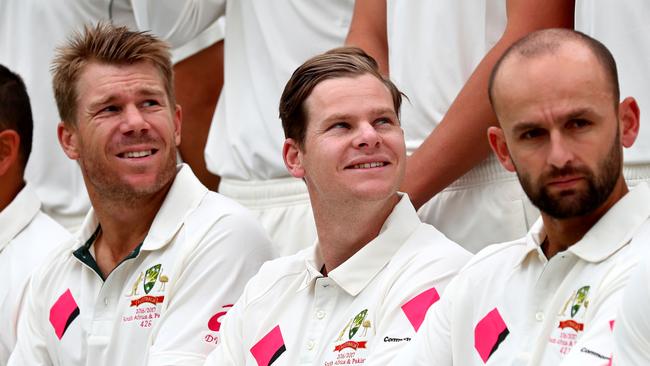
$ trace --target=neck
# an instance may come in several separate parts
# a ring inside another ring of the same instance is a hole
[[[0,212],[4,210],[15,198],[25,186],[25,183],[22,177],[22,171],[20,174],[13,172],[7,172],[9,173],[0,177]]]
[[[592,212],[582,216],[564,219],[554,218],[543,212],[541,214],[545,231],[547,236],[541,248],[548,259],[552,258],[557,253],[564,251],[577,242],[595,225],[606,212],[628,192],[627,186],[623,178],[621,177],[607,200],[598,208]]]
[[[324,275],[331,271],[350,258],[378,235],[381,228],[399,200],[396,194],[386,200],[373,202],[354,201],[336,202],[325,200],[311,199],[318,236],[320,254],[324,261]]]
[[[143,242],[171,186],[171,182],[164,188],[154,194],[127,201],[114,201],[89,193],[92,205],[102,230],[94,245],[96,261],[105,278],[117,265],[139,245]]]

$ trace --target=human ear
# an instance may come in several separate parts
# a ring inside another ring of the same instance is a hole
[[[618,117],[620,122],[619,128],[621,128],[620,136],[622,145],[627,148],[631,147],[638,136],[640,125],[640,111],[637,103],[635,99],[631,97],[626,97],[619,105]]]
[[[79,159],[79,147],[78,130],[77,128],[63,122],[60,122],[57,127],[57,134],[59,142],[65,153],[70,159],[75,160]]]
[[[284,143],[283,148],[283,159],[286,167],[289,172],[293,177],[300,178],[304,178],[305,173],[302,161],[303,153],[299,145],[295,140],[291,138],[287,138]]]
[[[487,133],[490,146],[501,164],[505,169],[511,172],[515,172],[515,167],[512,161],[505,138],[503,130],[501,128],[493,126],[488,128],[488,132]]]
[[[18,159],[19,150],[20,142],[20,137],[16,131],[11,129],[7,129],[0,132],[0,176],[2,176],[15,164]]]

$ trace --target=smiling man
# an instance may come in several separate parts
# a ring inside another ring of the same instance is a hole
[[[126,28],[100,24],[74,36],[60,50],[54,62],[54,89],[62,122],[58,128],[59,140],[67,156],[79,163],[93,208],[73,241],[59,249],[34,277],[30,287],[24,320],[20,322],[17,346],[9,365],[199,365],[218,342],[221,316],[240,295],[246,282],[269,256],[270,243],[253,217],[239,205],[205,188],[186,165],[176,165],[176,150],[180,141],[181,111],[174,98],[171,66],[167,44],[145,33],[131,32]]]
[[[408,365],[510,365],[607,364],[612,352],[612,330],[623,287],[636,264],[639,250],[647,252],[650,239],[650,189],[643,183],[629,193],[622,172],[622,148],[633,145],[639,129],[639,110],[634,99],[629,97],[620,102],[616,66],[610,53],[602,44],[578,32],[553,29],[531,34],[514,44],[499,61],[492,72],[489,94],[501,127],[489,128],[488,137],[493,150],[503,166],[516,173],[529,198],[541,210],[541,217],[525,238],[489,247],[478,253],[449,286],[445,296],[428,314],[419,337],[404,353]]]
[[[375,61],[358,48],[338,48],[310,59],[297,69],[286,85],[280,103],[280,113],[286,138],[283,151],[285,164],[292,175],[305,181],[310,195],[318,236],[316,245],[291,256],[267,263],[249,283],[242,297],[228,313],[222,329],[222,344],[208,358],[208,365],[309,365],[363,364],[372,360],[384,364],[415,335],[429,306],[438,300],[445,286],[467,260],[469,254],[429,225],[421,223],[407,195],[396,192],[404,176],[405,148],[403,133],[398,117],[402,96],[394,84],[380,74]]]

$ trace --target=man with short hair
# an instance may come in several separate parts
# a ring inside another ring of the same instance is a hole
[[[583,34],[568,30],[553,29],[533,33],[514,44],[499,61],[492,72],[489,94],[501,126],[490,128],[488,134],[491,147],[504,167],[515,172],[531,201],[541,210],[541,217],[525,238],[489,247],[478,253],[450,284],[442,300],[431,309],[418,339],[403,354],[402,363],[412,365],[503,365],[510,364],[557,365],[562,362],[574,364],[606,364],[611,354],[611,327],[615,319],[622,288],[637,260],[636,250],[646,250],[650,236],[650,191],[644,183],[629,192],[622,173],[622,147],[629,147],[634,143],[639,127],[639,109],[634,99],[629,97],[620,102],[615,62],[608,50],[599,42]]]
[[[41,203],[29,184],[24,183],[24,170],[31,152],[33,124],[29,98],[24,83],[20,77],[0,64],[0,277],[3,281],[0,285],[0,324],[5,325],[0,335],[0,365],[5,365],[16,342],[16,327],[21,314],[25,288],[30,276],[57,244],[69,238],[68,232],[40,210]]]
[[[268,240],[252,215],[236,203],[205,188],[186,165],[176,166],[176,149],[180,141],[181,111],[174,98],[172,68],[167,44],[148,34],[100,23],[75,35],[61,48],[54,62],[53,84],[62,122],[58,126],[59,140],[67,156],[79,163],[93,208],[75,238],[55,253],[45,267],[34,276],[30,286],[25,316],[19,327],[18,342],[9,364],[98,365],[199,365],[218,342],[221,316],[240,295],[245,283],[270,256]]]
[[[287,168],[294,177],[304,179],[308,189],[318,235],[317,244],[294,255],[267,263],[249,283],[244,293],[224,320],[221,346],[208,357],[208,365],[235,365],[362,364],[372,359],[383,365],[415,335],[429,306],[437,301],[445,286],[470,256],[467,252],[429,225],[421,223],[407,195],[397,191],[404,174],[405,144],[398,116],[402,95],[392,82],[380,74],[375,61],[358,48],[338,48],[310,59],[296,70],[284,89],[280,103],[280,114],[286,138],[282,154]]]

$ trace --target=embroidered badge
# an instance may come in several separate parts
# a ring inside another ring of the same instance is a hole
[[[440,297],[436,289],[433,286],[431,289],[424,291],[407,302],[401,308],[404,313],[415,330],[417,332],[424,320],[426,314],[431,305],[438,301]]]
[[[267,334],[258,341],[250,350],[251,353],[257,362],[258,366],[267,366],[271,365],[286,351],[286,347],[282,335],[279,325],[277,325]]]
[[[496,308],[494,308],[482,319],[478,322],[475,328],[475,347],[484,363],[490,358],[509,334],[509,331],[503,319]]]
[[[561,355],[565,355],[569,353],[577,342],[580,335],[584,330],[584,322],[585,314],[589,306],[589,298],[590,286],[584,285],[572,292],[557,315],[558,326],[552,332],[549,337],[549,342]]]
[[[49,318],[50,322],[53,327],[58,338],[61,339],[64,335],[71,323],[79,316],[80,312],[79,308],[69,289],[67,289],[58,299],[51,308]]]
[[[163,274],[163,268],[162,264],[158,263],[139,273],[133,282],[129,292],[125,296],[130,298],[130,302],[129,307],[134,309],[125,312],[122,317],[122,323],[136,323],[142,328],[147,328],[151,327],[156,319],[160,318],[160,311],[157,305],[163,303],[165,298],[164,293],[166,284],[169,280],[168,276]],[[157,286],[158,282],[161,285]]]

